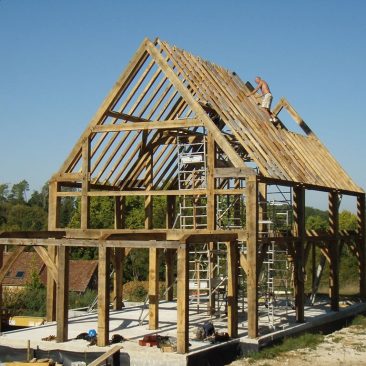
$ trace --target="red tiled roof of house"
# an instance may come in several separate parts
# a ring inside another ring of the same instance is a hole
[[[42,282],[46,285],[47,277],[47,273],[46,266],[36,252],[23,252],[17,259],[5,277],[3,283],[4,286],[24,286],[31,281],[32,270],[39,275]],[[98,262],[97,260],[70,260],[69,267],[69,287],[70,291],[80,292],[84,292],[87,288],[97,268]],[[6,263],[11,253],[5,252],[4,255],[4,264]]]

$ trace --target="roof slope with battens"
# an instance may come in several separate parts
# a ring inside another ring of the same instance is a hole
[[[258,105],[255,97],[246,98],[249,88],[235,73],[186,52],[158,39],[153,42],[145,39],[112,90],[103,103],[58,173],[81,173],[83,168],[82,147],[87,137],[90,141],[90,174],[93,184],[108,185],[117,189],[144,188],[144,177],[148,174],[145,162],[152,150],[154,154],[153,167],[156,172],[153,189],[157,187],[163,180],[169,181],[174,173],[171,167],[177,158],[174,148],[174,134],[164,134],[164,126],[169,131],[176,125],[178,129],[190,121],[190,133],[194,132],[202,125],[213,134],[216,142],[236,167],[245,167],[244,161],[225,131],[233,135],[235,142],[256,164],[264,177],[309,185],[355,192],[364,192],[351,179],[311,130],[302,121],[298,122],[307,135],[300,135],[287,130],[283,125],[277,127],[268,122],[268,116]],[[224,131],[218,129],[197,101],[210,103],[225,124]],[[146,122],[163,129],[146,130]]]
[[[267,177],[297,182],[317,186],[321,186],[358,192],[363,192],[352,180],[312,131],[306,136],[289,131],[285,128],[277,128],[268,121],[268,116],[265,111],[258,107],[255,96],[248,98],[244,95],[250,92],[248,88],[235,73],[195,56],[185,51],[169,45],[165,42],[158,43],[169,55],[175,67],[190,80],[192,89],[196,89],[197,95],[202,99],[208,101],[220,115],[235,136],[259,167],[260,173]]]

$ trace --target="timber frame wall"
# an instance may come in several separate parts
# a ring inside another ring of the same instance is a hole
[[[339,310],[339,265],[340,249],[343,244],[348,244],[358,259],[360,278],[360,296],[366,300],[365,193],[351,179],[289,103],[283,98],[273,110],[277,116],[284,108],[302,129],[304,134],[293,133],[280,121],[274,125],[267,121],[268,117],[258,106],[256,96],[246,97],[252,85],[243,83],[236,74],[157,39],[153,42],[145,39],[59,170],[51,179],[49,185],[49,212],[48,231],[35,233],[0,233],[0,284],[20,253],[28,246],[33,246],[48,268],[47,297],[47,320],[57,320],[57,341],[62,342],[68,339],[67,305],[68,301],[68,261],[70,247],[97,247],[99,256],[98,277],[98,345],[107,345],[109,336],[109,266],[111,262],[115,270],[113,307],[119,310],[122,306],[122,260],[132,248],[149,248],[149,328],[157,330],[159,326],[158,266],[163,253],[166,266],[166,286],[170,289],[176,270],[177,278],[177,349],[180,354],[188,352],[189,297],[188,282],[188,249],[198,243],[226,242],[228,267],[228,333],[235,338],[238,333],[238,292],[237,275],[240,264],[247,276],[248,333],[251,338],[258,337],[258,277],[261,270],[266,244],[272,241],[287,248],[294,261],[294,274],[296,321],[304,322],[304,268],[311,246],[319,246],[330,263],[330,290],[331,306],[334,311]],[[272,185],[292,187],[294,224],[290,233],[261,238],[259,230],[262,200],[267,188]],[[177,180],[177,136],[189,142],[207,141],[207,167],[205,187],[179,190]],[[329,192],[329,230],[323,233],[305,230],[305,190]],[[217,229],[217,200],[220,195],[245,196],[246,215],[241,229]],[[196,227],[188,228],[173,227],[177,217],[177,207],[182,196],[194,198],[207,196],[207,225],[203,228]],[[114,200],[114,229],[95,229],[90,226],[90,204],[95,197],[109,197]],[[353,232],[339,231],[339,195],[356,196],[357,204],[358,229]],[[145,215],[145,229],[126,229],[126,200],[127,196],[140,196],[144,199]],[[74,196],[80,203],[80,229],[71,229],[59,227],[63,199]],[[153,228],[154,200],[155,196],[165,196],[167,204],[165,228]],[[15,249],[7,263],[2,265],[4,245],[14,245]],[[238,241],[246,243],[247,253],[239,253]],[[173,300],[173,293],[169,289],[166,300]],[[177,259],[177,268],[173,269],[174,255]]]

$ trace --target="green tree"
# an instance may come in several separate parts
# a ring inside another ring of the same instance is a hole
[[[344,210],[339,215],[339,224],[340,230],[356,230],[357,228],[357,219],[356,215],[352,214],[350,211]]]
[[[26,180],[22,180],[22,181],[12,186],[10,193],[8,197],[10,200],[16,203],[24,203],[27,201],[26,196],[26,192],[30,191],[29,190],[29,184]]]
[[[10,206],[7,213],[7,226],[6,230],[12,230],[27,231],[31,230],[34,231],[45,230],[47,227],[47,214],[42,208],[35,206],[31,207],[25,204],[16,204]]]
[[[9,185],[7,184],[0,184],[0,203],[2,202],[6,202],[8,200],[9,190]]]
[[[40,207],[47,212],[48,210],[48,182],[46,182],[43,186],[40,192],[36,191],[33,191],[33,192],[29,200],[28,199],[28,204],[31,206],[38,206]]]
[[[309,230],[327,230],[328,226],[328,221],[324,217],[317,215],[312,215],[306,218],[306,229]]]

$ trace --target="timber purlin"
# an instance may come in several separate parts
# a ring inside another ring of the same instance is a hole
[[[330,263],[332,310],[338,310],[339,290],[339,257],[342,245],[347,244],[358,260],[361,297],[366,300],[366,254],[365,193],[342,168],[299,114],[284,97],[272,111],[279,117],[286,110],[304,134],[291,132],[280,119],[276,124],[269,123],[267,114],[258,105],[259,101],[255,96],[245,97],[253,88],[249,82],[243,82],[236,73],[191,54],[157,38],[152,42],[145,38],[60,168],[51,178],[49,184],[49,202],[48,231],[36,232],[0,232],[0,281],[5,275],[8,268],[26,247],[32,246],[47,266],[47,320],[57,320],[57,341],[67,341],[68,256],[71,247],[94,247],[99,249],[98,282],[98,346],[107,345],[109,329],[109,263],[114,267],[114,309],[121,309],[123,260],[133,248],[149,248],[149,327],[156,330],[159,326],[158,262],[164,257],[166,262],[167,299],[171,301],[173,296],[172,287],[176,263],[177,285],[177,352],[188,353],[189,309],[189,250],[206,243],[212,251],[215,243],[225,243],[228,269],[228,331],[232,337],[238,336],[238,264],[247,274],[248,333],[251,338],[258,337],[258,284],[268,245],[273,244],[281,248],[286,248],[295,265],[294,275],[296,318],[298,322],[304,321],[304,270],[311,248],[317,247]],[[295,225],[282,231],[263,235],[268,187],[289,187],[293,192]],[[323,191],[329,193],[330,231],[305,231],[305,190]],[[192,155],[199,144],[207,148],[203,183],[199,186],[195,180],[198,169],[192,168],[189,172],[192,185],[189,190],[179,189],[180,160],[179,141],[184,141]],[[220,197],[231,199],[245,200],[239,228],[218,227],[218,201]],[[114,204],[114,229],[98,229],[91,227],[90,217],[92,201],[107,196]],[[338,228],[339,198],[341,194],[357,197],[357,231],[343,231]],[[63,200],[68,197],[80,202],[80,228],[61,228],[60,217]],[[130,229],[126,227],[128,197],[141,197],[144,209],[144,229]],[[178,208],[182,206],[182,199],[192,200],[195,211],[193,229],[179,225]],[[159,195],[165,197],[167,203],[165,228],[154,228],[154,202]],[[2,252],[5,245],[17,246],[6,265],[2,265]],[[207,224],[197,229],[200,216],[207,216]],[[247,251],[238,253],[242,243],[246,244]],[[210,296],[210,312],[214,309],[214,298]],[[203,206],[207,209],[205,215],[196,213]]]

